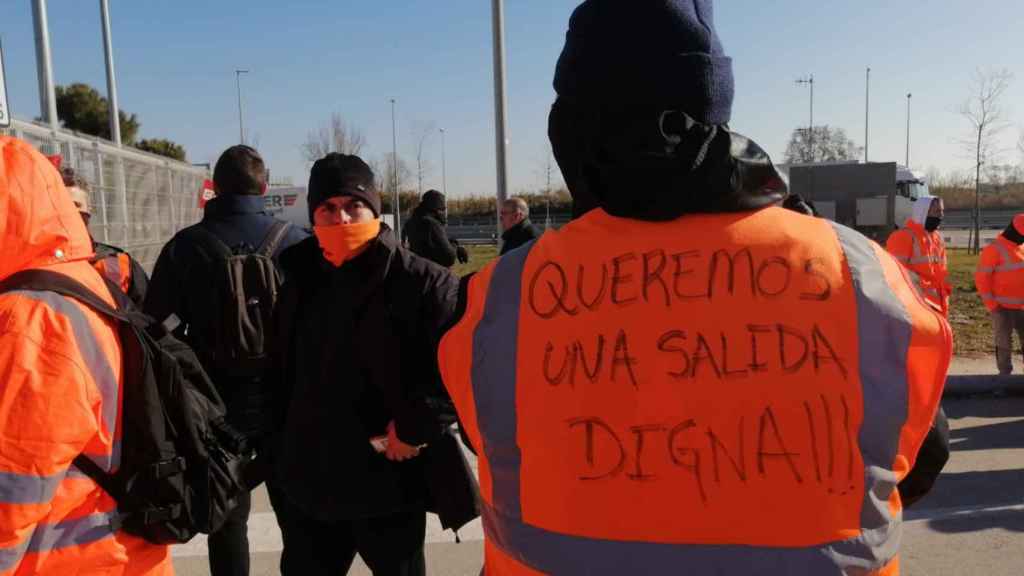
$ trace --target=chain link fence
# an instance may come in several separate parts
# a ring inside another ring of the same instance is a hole
[[[208,178],[207,170],[163,157],[128,148],[118,148],[108,141],[62,130],[54,131],[45,126],[13,120],[10,128],[0,128],[0,134],[13,136],[29,142],[46,155],[60,154],[64,166],[70,166],[90,184],[91,219],[90,230],[95,240],[117,246],[129,252],[150,273],[162,247],[177,231],[200,220],[202,213],[198,206],[198,198],[204,179]]]

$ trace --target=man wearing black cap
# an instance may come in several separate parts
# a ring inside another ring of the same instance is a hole
[[[283,253],[281,262],[287,275],[274,328],[275,343],[267,389],[273,400],[270,492],[283,534],[282,574],[307,576],[345,574],[357,551],[376,575],[417,575],[425,573],[424,547],[426,494],[425,467],[443,430],[433,399],[444,396],[434,353],[442,326],[449,321],[457,301],[458,281],[446,270],[398,246],[393,234],[380,220],[381,201],[371,169],[357,156],[332,153],[314,163],[310,177],[308,203],[314,236]]]
[[[448,238],[445,228],[447,217],[445,196],[437,190],[429,190],[423,194],[421,201],[403,228],[403,235],[413,253],[447,268],[453,266],[457,260],[464,263],[468,261],[468,253],[456,240]]]
[[[144,311],[159,321],[175,318],[177,322],[176,334],[194,349],[227,405],[229,421],[246,434],[255,434],[261,425],[255,418],[259,411],[264,352],[264,325],[268,326],[280,278],[276,262],[282,250],[306,238],[306,233],[265,213],[264,195],[267,185],[267,169],[256,149],[238,144],[224,151],[215,165],[213,177],[216,195],[206,206],[202,221],[177,233],[163,248],[154,269],[145,300]],[[245,576],[249,574],[249,549],[247,531],[250,502],[247,495],[220,530],[208,538],[211,576]]]
[[[729,127],[733,95],[732,66],[716,33],[711,0],[586,0],[574,11],[555,77],[556,100],[550,114],[549,137],[575,204],[573,222],[503,256],[463,283],[464,313],[443,338],[439,354],[444,381],[479,458],[486,574],[758,574],[762,575],[897,574],[902,505],[895,487],[913,465],[936,412],[952,352],[951,331],[943,316],[921,299],[896,259],[850,228],[781,208],[787,189],[764,150]]]

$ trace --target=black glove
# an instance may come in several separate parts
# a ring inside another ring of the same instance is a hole
[[[469,256],[467,250],[462,246],[456,246],[456,254],[457,258],[460,263],[465,264],[469,262]]]

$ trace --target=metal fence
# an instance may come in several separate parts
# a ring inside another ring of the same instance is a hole
[[[208,177],[207,170],[163,157],[128,148],[119,148],[108,141],[63,130],[54,131],[46,126],[14,120],[9,129],[0,128],[0,134],[14,136],[29,142],[46,155],[61,154],[64,166],[70,166],[90,183],[92,216],[89,229],[97,241],[117,246],[129,252],[150,273],[162,247],[178,230],[198,221],[202,217],[198,205],[198,197],[204,179]]]

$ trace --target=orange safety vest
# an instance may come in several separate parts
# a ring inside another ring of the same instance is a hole
[[[936,412],[953,347],[949,324],[912,288],[906,270],[874,243],[846,227],[775,208],[748,213],[685,216],[669,223],[618,219],[598,209],[489,265],[469,281],[463,318],[442,338],[439,359],[444,381],[479,457],[487,574],[783,574],[898,573],[897,550],[901,525],[901,505],[896,485],[909,472]]]
[[[887,240],[886,248],[896,259],[919,276],[919,287],[927,300],[936,305],[944,314],[948,314],[950,297],[952,289],[948,281],[948,270],[946,253],[943,239],[938,232],[928,232],[921,224],[909,219],[904,228],[894,231]]]
[[[982,251],[976,270],[975,279],[977,290],[987,308],[991,311],[997,308],[1024,309],[1024,248],[1008,240],[1001,234]]]
[[[109,472],[120,465],[122,425],[122,353],[115,326],[86,306],[51,292],[17,290],[0,294],[0,460],[0,576],[88,574],[98,576],[170,576],[173,572],[169,549],[114,530],[117,503],[93,481],[71,465],[75,457],[83,453]],[[0,281],[28,268],[49,270],[70,276],[112,303],[108,289],[88,262],[93,250],[87,231],[57,173],[49,162],[28,144],[12,138],[0,137],[0,243],[6,254],[0,261]]]
[[[120,287],[121,291],[127,294],[131,286],[131,260],[127,253],[121,252],[98,258],[91,261],[94,267],[101,275]]]

